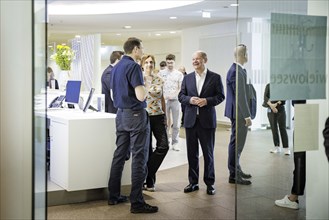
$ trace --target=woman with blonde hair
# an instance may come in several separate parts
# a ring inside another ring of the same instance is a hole
[[[141,62],[141,66],[143,69],[144,80],[147,91],[147,96],[146,101],[147,105],[146,110],[148,113],[150,120],[150,130],[153,134],[156,140],[156,146],[154,152],[152,145],[152,135],[150,135],[149,158],[147,163],[148,169],[148,175],[145,182],[143,189],[149,191],[155,191],[155,187],[156,173],[159,168],[169,149],[169,145],[166,130],[165,103],[163,95],[163,84],[164,82],[162,78],[154,72],[155,66],[155,59],[153,55],[143,55]]]

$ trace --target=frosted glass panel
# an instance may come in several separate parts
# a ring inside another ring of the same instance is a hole
[[[46,68],[45,64],[46,50],[46,14],[45,1],[39,0],[41,1],[33,1],[34,15],[34,32],[33,41],[34,45],[33,52],[34,50],[33,57],[34,62],[33,65],[33,81],[35,102],[34,103],[34,142],[33,146],[34,176],[34,190],[33,219],[46,219],[46,197],[47,199],[46,191],[46,135],[46,117],[40,117],[40,111],[45,115],[46,92],[45,85]]]
[[[271,18],[271,95],[274,100],[294,100],[317,99],[325,98],[326,78],[325,72],[326,68],[326,22],[327,18],[323,16],[313,16],[289,14],[284,14],[272,13]]]
[[[318,139],[319,133],[319,104],[306,104],[302,105],[295,105],[295,128],[294,147],[294,151],[297,152],[314,150],[318,150],[319,143]]]

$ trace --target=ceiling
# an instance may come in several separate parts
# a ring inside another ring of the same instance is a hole
[[[179,37],[183,29],[223,22],[236,19],[238,13],[238,18],[249,18],[254,17],[269,18],[271,12],[282,13],[286,13],[305,14],[307,10],[307,0],[274,0],[270,1],[264,0],[239,0],[239,7],[231,7],[230,4],[238,2],[233,0],[205,0],[195,4],[168,9],[143,12],[114,14],[86,15],[58,15],[48,14],[48,43],[56,42],[57,44],[66,43],[77,35],[83,35],[100,33],[102,37],[102,43],[106,45],[114,45],[121,44],[129,37],[133,36],[138,37],[145,41],[164,38],[170,38]],[[76,4],[86,4],[113,3],[119,1],[102,1],[54,0],[48,0],[48,7],[60,2],[65,4],[62,7],[68,6],[73,3]],[[134,7],[134,1],[120,1],[124,3],[124,7]],[[211,13],[211,18],[202,18],[202,10],[207,11]],[[123,29],[127,25],[133,26],[131,29]],[[172,16],[176,16],[178,19],[168,19]],[[107,7],[112,8],[111,4]]]

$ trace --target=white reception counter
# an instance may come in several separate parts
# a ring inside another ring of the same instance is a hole
[[[64,110],[50,110],[47,112],[47,116],[50,120],[49,133],[50,131],[50,180],[68,191],[74,191],[107,187],[109,175],[113,154],[116,148],[115,141],[116,141],[115,124],[115,114],[96,112],[84,112],[80,110],[62,109]],[[122,178],[122,185],[130,185],[131,163],[129,159],[126,163]]]

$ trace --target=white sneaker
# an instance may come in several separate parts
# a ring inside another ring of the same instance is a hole
[[[178,145],[178,143],[176,143],[172,145],[172,149],[175,151],[180,151],[180,149]]]
[[[299,209],[299,204],[296,202],[290,201],[288,197],[288,195],[286,195],[283,199],[279,200],[277,200],[275,201],[275,205],[282,207],[293,209]]]
[[[281,151],[280,147],[275,147],[269,151],[272,153],[280,153]]]
[[[285,156],[286,155],[290,155],[291,153],[289,149],[290,148],[285,148],[284,151]]]
[[[144,183],[142,189],[146,191],[153,192],[155,192],[155,186],[151,187],[147,187],[146,183],[145,185]]]

